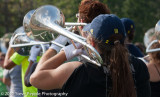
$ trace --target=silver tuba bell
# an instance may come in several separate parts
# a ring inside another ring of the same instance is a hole
[[[31,16],[30,25],[34,38],[37,40],[42,41],[51,41],[55,39],[59,34],[54,32],[53,30],[46,25],[48,25],[52,26],[54,24],[64,27],[65,19],[65,18],[62,12],[57,8],[55,6],[47,5],[48,6],[43,6],[37,9],[36,10],[32,17]]]
[[[27,37],[25,31],[24,33],[24,29],[22,25],[21,27],[17,28],[14,32],[10,40],[10,44],[9,42],[10,47],[15,48],[20,48],[23,52],[22,53],[24,56],[28,56],[29,54],[29,50],[30,52],[31,45],[22,45],[25,44],[30,44],[28,43],[32,40]]]
[[[44,5],[46,6],[42,6],[37,9],[36,10],[32,16],[30,21],[30,25],[33,35],[34,38],[40,41],[51,41],[55,39],[59,34],[64,36],[77,42],[81,43],[84,47],[89,55],[89,57],[84,55],[80,55],[89,61],[99,66],[103,63],[102,59],[98,52],[97,53],[96,49],[86,42],[86,38],[85,40],[84,37],[78,36],[71,32],[64,29],[65,22],[65,18],[63,14],[57,7],[50,5]],[[88,52],[91,51],[91,53]]]
[[[49,42],[40,42],[32,39],[35,39],[33,38],[31,29],[29,24],[31,17],[35,11],[36,10],[32,10],[28,12],[24,17],[23,22],[23,26],[20,27],[16,29],[14,33],[11,38],[10,42],[10,46],[13,48],[19,48],[23,51],[22,53],[24,56],[28,56],[31,48],[31,46],[36,45],[41,45],[43,52],[43,54],[46,50],[43,44],[49,44]]]
[[[145,47],[147,48],[147,47],[152,40],[153,40],[155,32],[155,29],[153,28],[151,28],[147,30],[144,35],[144,41],[143,39]]]
[[[30,10],[24,17],[23,21],[23,25],[25,33],[26,33],[29,38],[33,39],[33,38],[30,26],[29,25],[31,17],[35,11],[36,10]]]
[[[160,33],[160,20],[156,23],[155,27],[155,31],[156,33]]]
[[[43,44],[48,44],[51,42],[40,42],[30,39],[25,32],[23,26],[22,26],[18,28],[17,28],[13,34],[11,38],[9,43],[10,47],[14,48],[14,49],[18,48],[21,49],[21,55],[25,56],[29,56],[30,54],[30,50],[33,45],[40,45],[42,47],[42,51],[41,54],[45,52],[46,50],[46,49]]]

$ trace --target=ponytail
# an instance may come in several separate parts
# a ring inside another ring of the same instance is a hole
[[[131,70],[130,68],[129,59],[128,60],[129,54],[127,49],[122,43],[121,45],[120,41],[114,41],[113,45],[108,44],[100,42],[99,41],[94,39],[97,46],[99,50],[99,51],[103,51],[103,53],[101,55],[105,66],[109,69],[111,73],[112,85],[112,89],[109,94],[110,96],[108,97],[136,97],[136,92],[134,86],[134,82]]]

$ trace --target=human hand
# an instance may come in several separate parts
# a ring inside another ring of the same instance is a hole
[[[71,60],[72,58],[81,54],[85,51],[82,49],[83,45],[79,43],[75,43],[76,49],[73,45],[73,44],[67,46],[61,49],[64,50],[66,57],[67,60]]]
[[[33,47],[32,45],[30,52],[29,61],[31,61],[35,62],[37,59],[37,57],[40,53],[41,49],[42,49],[40,45],[34,45]]]

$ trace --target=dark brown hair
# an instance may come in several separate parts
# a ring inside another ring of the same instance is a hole
[[[136,41],[135,46],[139,48],[142,53],[145,54],[145,51],[146,49],[143,43],[137,42]]]
[[[118,41],[120,36],[119,37],[114,35],[109,38],[112,39],[113,44],[112,45],[104,43],[98,40],[91,37],[97,46],[99,51],[103,51],[103,54],[102,52],[101,56],[104,62],[103,66],[105,66],[109,69],[111,73],[112,85],[112,89],[109,94],[110,96],[108,97],[136,97],[136,91],[134,85],[134,81],[132,75],[131,68],[130,70],[129,58],[128,60],[129,54],[127,48],[122,44],[120,42],[116,42]]]
[[[150,53],[152,58],[155,62],[156,64],[160,64],[160,51],[156,51],[158,52],[152,52]],[[151,49],[160,48],[160,42],[155,42],[157,43],[152,44]]]
[[[110,11],[108,7],[106,7],[108,6],[98,1],[90,0],[83,0],[79,6],[80,19],[83,19],[83,22],[88,23],[89,23],[97,16],[101,14],[110,14]]]

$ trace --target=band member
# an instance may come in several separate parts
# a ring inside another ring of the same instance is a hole
[[[110,14],[110,10],[109,10],[108,6],[98,1],[90,0],[82,0],[79,6],[79,13],[77,14],[78,22],[85,23],[89,23],[97,16],[101,14]],[[50,47],[42,57],[39,63],[41,64],[43,61],[48,59],[55,55],[59,52],[61,48],[57,46],[54,44],[53,43]],[[69,39],[61,35],[54,41],[56,42],[63,45],[66,45],[67,41],[69,41]],[[83,28],[81,25],[80,27],[78,27],[80,31],[81,32]],[[83,37],[83,33],[81,33],[82,35]]]
[[[134,38],[135,29],[135,25],[133,21],[134,20],[132,20],[129,18],[121,18],[121,20],[124,25],[126,32],[127,38],[126,36],[125,43],[130,53],[136,57],[143,57],[144,56],[140,50],[140,49],[135,46],[132,42]]]
[[[70,59],[82,53],[82,45],[78,44],[76,45],[77,49],[76,49],[71,45],[64,48],[58,54],[51,58],[42,62],[43,63],[38,63],[37,67],[35,71],[31,76],[30,81],[32,85],[38,88],[43,89],[58,89],[56,88],[62,89],[63,93],[68,93],[67,97],[109,97],[150,97],[150,93],[149,76],[147,68],[145,64],[140,60],[134,57],[129,55],[128,51],[124,45],[125,33],[124,26],[121,21],[118,17],[112,14],[104,14],[96,17],[90,24],[85,27],[85,29],[88,33],[87,42],[95,48],[100,54],[103,60],[103,64],[99,67],[89,62],[83,63],[77,61],[64,63],[68,59]]]

